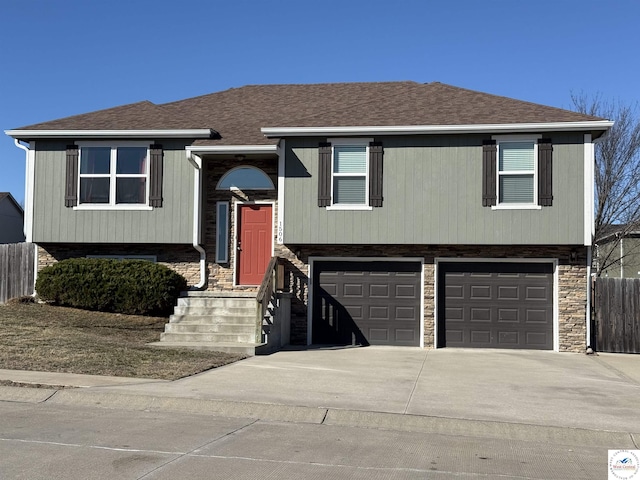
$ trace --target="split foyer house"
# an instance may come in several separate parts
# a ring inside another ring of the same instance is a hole
[[[226,295],[255,299],[263,279],[276,264],[285,271],[284,291],[290,298],[290,343],[512,348],[584,351],[590,335],[588,278],[590,273],[593,226],[594,143],[613,123],[601,118],[436,83],[387,82],[248,86],[160,105],[145,101],[6,131],[26,153],[27,163],[26,235],[38,245],[39,268],[69,257],[104,256],[143,258],[163,263],[184,275],[194,291],[205,291],[212,298]]]

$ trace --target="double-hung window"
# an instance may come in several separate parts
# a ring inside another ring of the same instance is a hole
[[[332,174],[332,205],[357,206],[364,206],[368,205],[368,143],[364,144],[333,144],[333,151]]]
[[[536,171],[537,147],[534,141],[509,141],[498,143],[499,154],[498,159],[498,204],[537,204],[536,193]]]
[[[383,206],[383,147],[381,142],[376,142],[372,139],[356,138],[344,138],[342,139],[330,139],[326,142],[320,142],[318,150],[318,206],[338,210],[369,210],[373,208]]]
[[[550,138],[543,138],[539,135],[499,135],[483,141],[482,152],[482,205],[494,209],[539,209],[539,208],[553,205],[552,162],[553,147]]]
[[[97,206],[121,208],[145,206],[149,205],[149,143],[129,143],[116,146],[88,143],[79,145],[78,192],[78,206]]]

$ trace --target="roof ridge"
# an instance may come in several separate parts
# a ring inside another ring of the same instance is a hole
[[[192,97],[185,98],[161,104],[158,106],[172,106],[179,103],[189,101],[200,99],[207,97],[214,96],[233,91],[241,90],[247,88],[283,87],[321,87],[347,85],[385,85],[410,84],[421,85],[421,83],[410,80],[403,80],[401,81],[389,81],[369,82],[365,81],[361,82],[331,82],[309,83],[284,83],[262,84],[249,84],[238,87],[233,87],[223,90],[204,94]]]

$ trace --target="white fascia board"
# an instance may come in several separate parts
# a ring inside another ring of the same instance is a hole
[[[5,134],[14,138],[80,138],[85,137],[98,138],[129,138],[152,137],[175,138],[210,138],[214,132],[210,129],[170,129],[168,130],[5,130]]]
[[[222,145],[208,146],[204,145],[188,146],[187,150],[195,153],[202,154],[261,154],[278,153],[278,145]]]
[[[267,127],[260,129],[266,137],[304,136],[313,135],[384,135],[390,134],[399,135],[426,134],[480,133],[487,132],[503,132],[507,133],[526,132],[571,131],[579,131],[608,130],[614,123],[613,121],[601,121],[565,122],[502,124],[454,125],[420,125],[398,126],[360,126],[338,127]]]

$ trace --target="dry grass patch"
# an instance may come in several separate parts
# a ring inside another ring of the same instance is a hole
[[[0,305],[0,368],[25,370],[164,379],[171,380],[194,374],[240,360],[244,356],[219,352],[209,352],[180,349],[155,349],[147,347],[146,343],[158,341],[167,318],[102,313],[34,303],[12,302],[6,305]]]

